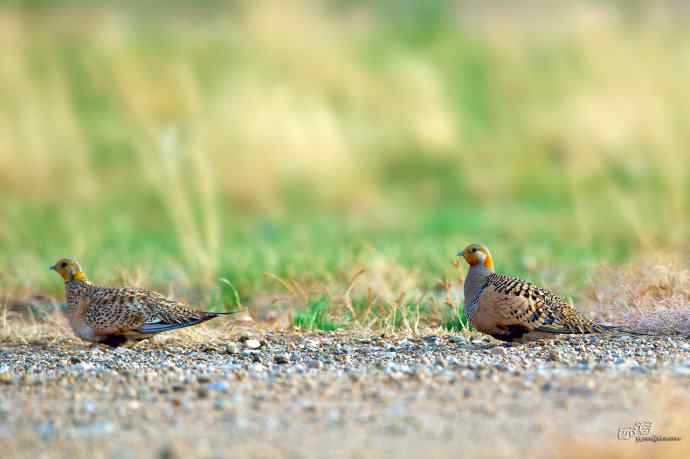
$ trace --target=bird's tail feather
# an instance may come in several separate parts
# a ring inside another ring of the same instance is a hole
[[[246,307],[241,309],[239,309],[231,311],[215,312],[217,311],[204,311],[205,314],[216,316],[225,315],[233,315],[238,313],[247,311]]]
[[[211,319],[217,316],[211,315],[206,316],[206,317],[179,323],[160,323],[146,324],[141,326],[135,330],[135,333],[149,336],[163,332],[165,332],[193,326]]]
[[[595,324],[592,330],[580,329],[572,327],[562,327],[542,326],[535,328],[536,331],[554,334],[588,334],[593,332],[596,333],[623,334],[645,336],[659,336],[658,334],[650,333],[631,329],[627,327],[623,326],[600,324]]]
[[[148,336],[160,333],[193,326],[212,319],[221,315],[231,315],[245,310],[242,309],[228,312],[203,312],[204,316],[183,322],[177,322],[169,323],[161,322],[157,323],[145,324],[136,329],[136,333]]]
[[[618,334],[624,334],[644,336],[658,336],[658,334],[650,333],[632,329],[625,326],[608,325],[602,324],[597,324],[602,330],[604,332]]]

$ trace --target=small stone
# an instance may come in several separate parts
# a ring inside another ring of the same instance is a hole
[[[431,336],[427,336],[423,338],[423,339],[426,344],[435,346],[439,344],[440,344],[440,338],[437,336],[433,335]]]
[[[457,344],[468,344],[468,341],[466,337],[453,335],[448,338],[449,342]]]
[[[239,354],[241,351],[241,346],[239,343],[235,342],[228,342],[226,345],[226,352],[229,354]]]
[[[507,354],[507,349],[501,346],[497,346],[495,347],[494,347],[489,351],[493,354],[499,355],[503,356]]]
[[[82,362],[84,363],[76,363],[72,365],[70,365],[69,369],[74,372],[79,372],[79,373],[87,371],[93,368],[93,365],[87,362]]]
[[[256,339],[257,335],[255,332],[249,331],[243,331],[239,337],[238,339],[240,342],[244,342],[250,339]]]
[[[45,438],[51,436],[54,432],[55,430],[52,422],[43,422],[37,427],[37,431],[41,437]]]
[[[180,457],[176,452],[171,446],[164,446],[160,451],[158,455],[158,459],[176,459]]]
[[[245,350],[240,354],[244,357],[251,359],[252,362],[260,362],[262,361],[260,352],[255,350]]]
[[[313,401],[305,399],[301,400],[297,402],[300,407],[306,412],[313,412],[316,410],[316,406]]]
[[[319,369],[323,368],[324,365],[323,362],[313,359],[311,361],[310,359],[307,363],[308,368],[315,369]]]
[[[244,346],[250,349],[258,349],[261,345],[260,341],[256,339],[249,339],[244,342]]]
[[[285,364],[289,363],[289,355],[286,353],[279,353],[274,356],[274,362],[280,364]]]
[[[220,399],[215,401],[213,406],[215,410],[219,411],[223,411],[225,408],[225,400]]]
[[[680,367],[676,369],[675,368],[674,374],[677,376],[690,376],[690,368],[688,367]]]
[[[220,392],[227,393],[229,389],[229,385],[227,382],[221,381],[222,382],[217,382],[208,384],[205,386],[208,390],[212,391],[216,391]]]
[[[96,410],[96,406],[93,402],[87,401],[85,401],[82,407],[83,411],[90,414],[95,412]]]

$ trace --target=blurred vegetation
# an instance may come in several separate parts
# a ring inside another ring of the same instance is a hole
[[[518,8],[504,2],[403,1],[101,2],[41,0],[5,2],[0,9],[0,263],[0,288],[13,298],[38,290],[57,294],[62,286],[46,267],[63,255],[79,258],[90,277],[103,283],[124,282],[210,291],[221,276],[230,280],[244,300],[282,288],[264,272],[307,285],[344,285],[359,268],[367,270],[353,293],[362,297],[368,289],[391,302],[403,291],[418,294],[458,275],[450,261],[469,242],[483,242],[493,249],[498,269],[558,287],[580,286],[595,263],[618,263],[650,251],[687,249],[690,235],[690,91],[690,41],[686,9],[664,2],[531,2]],[[304,314],[305,327],[326,317],[317,301]]]
[[[295,314],[294,321],[295,326],[305,330],[311,330],[334,331],[340,329],[340,325],[332,321],[328,316],[328,310],[329,300],[323,297],[322,298],[308,302],[303,310],[299,311]]]

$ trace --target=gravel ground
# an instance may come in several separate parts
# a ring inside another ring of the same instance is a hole
[[[687,414],[690,403],[690,344],[682,337],[577,336],[510,347],[500,346],[478,335],[407,337],[386,337],[343,334],[245,333],[210,342],[179,345],[170,340],[143,343],[132,349],[91,348],[71,340],[25,345],[3,345],[0,349],[0,448],[11,457],[290,457],[492,457],[496,456],[553,457],[556,453],[576,455],[593,445],[609,452],[623,448],[634,455],[674,447],[690,440]],[[685,437],[687,441],[642,444],[618,439],[618,428],[639,421],[652,421],[654,434]]]

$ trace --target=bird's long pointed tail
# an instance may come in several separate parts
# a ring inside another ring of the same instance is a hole
[[[625,334],[643,336],[660,336],[657,334],[631,329],[625,326],[612,325],[598,324],[597,326],[601,328],[603,332]]]
[[[243,309],[239,309],[232,311],[225,311],[221,312],[211,311],[202,311],[206,314],[211,315],[221,316],[219,315],[233,315],[242,312],[248,311],[248,309],[246,308],[241,308]]]

